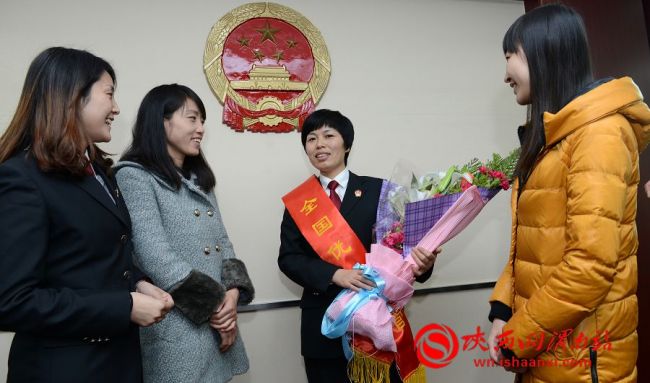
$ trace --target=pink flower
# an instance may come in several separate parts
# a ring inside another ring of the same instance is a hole
[[[382,245],[393,249],[401,253],[403,246],[404,238],[403,227],[402,222],[398,221],[392,224],[389,232],[385,234],[381,241]]]
[[[461,190],[464,191],[468,189],[473,185],[465,179],[463,179],[465,178],[461,179]]]
[[[482,174],[486,174],[488,171],[487,167],[482,165],[482,166],[479,167],[479,172]]]
[[[510,186],[509,183],[510,182],[506,179],[502,179],[501,183],[500,184],[503,190],[508,190]]]

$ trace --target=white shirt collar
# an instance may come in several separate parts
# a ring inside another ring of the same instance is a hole
[[[333,180],[337,181],[339,185],[336,189],[342,188],[343,190],[347,189],[347,185],[349,180],[350,171],[346,168],[332,179],[329,178],[321,174],[319,178],[321,184],[324,189],[327,189],[328,184]]]

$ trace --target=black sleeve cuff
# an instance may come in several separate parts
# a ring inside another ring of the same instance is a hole
[[[515,359],[519,359],[512,350],[507,348],[501,347],[500,350],[505,359],[513,360]]]
[[[239,297],[238,304],[242,305],[249,304],[254,298],[255,291],[252,282],[249,277],[244,263],[240,260],[234,258],[224,259],[222,266],[222,282],[226,290],[237,288],[239,291]]]
[[[431,267],[431,268],[424,273],[419,276],[418,276],[414,279],[419,283],[423,283],[425,282],[431,277],[434,266]]]
[[[225,296],[225,290],[223,286],[207,275],[193,269],[186,278],[171,288],[169,292],[174,300],[175,307],[179,309],[188,319],[197,325],[208,321],[215,309],[222,303]]]
[[[489,319],[491,323],[495,319],[500,319],[507,322],[512,316],[512,310],[510,307],[499,301],[493,301],[489,303],[491,304],[491,309],[489,315]]]
[[[138,283],[141,280],[145,280],[151,283],[151,279],[147,276],[138,268],[134,266],[132,269],[132,278],[134,285]]]

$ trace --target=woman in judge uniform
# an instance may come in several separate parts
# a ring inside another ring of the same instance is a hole
[[[15,115],[0,140],[0,330],[15,332],[8,360],[8,382],[142,382],[138,326],[147,326],[161,320],[174,304],[170,296],[142,279],[142,274],[132,265],[129,215],[109,171],[111,162],[94,143],[110,141],[111,124],[119,110],[114,98],[115,74],[108,62],[85,51],[62,48],[49,48],[35,58],[29,69]]]
[[[321,334],[321,323],[326,310],[340,291],[345,288],[357,291],[374,287],[371,281],[364,278],[360,270],[342,268],[322,259],[302,234],[289,211],[285,210],[281,228],[281,241],[278,264],[282,272],[304,288],[300,304],[302,310],[301,325],[301,349],[309,382],[337,383],[348,382],[347,367],[348,362],[344,356],[340,338],[330,339]],[[347,170],[347,161],[354,138],[354,130],[351,121],[339,112],[323,109],[311,113],[303,124],[301,134],[302,144],[311,164],[319,171],[318,181],[365,248],[369,252],[383,180],[373,177],[359,176]],[[419,267],[415,272],[418,281],[422,282],[429,278],[437,254],[416,247],[413,251],[413,257]],[[391,382],[401,382],[393,363],[391,367]]]

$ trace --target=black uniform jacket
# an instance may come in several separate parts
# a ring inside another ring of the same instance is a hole
[[[116,202],[112,201],[107,192],[92,175],[81,178],[42,172],[28,153],[22,151],[0,165],[0,331],[15,332],[9,356],[8,382],[140,382],[142,377],[138,328],[130,322],[131,299],[129,294],[141,273],[132,265],[129,214],[114,182],[95,166],[96,171],[101,175]]]

